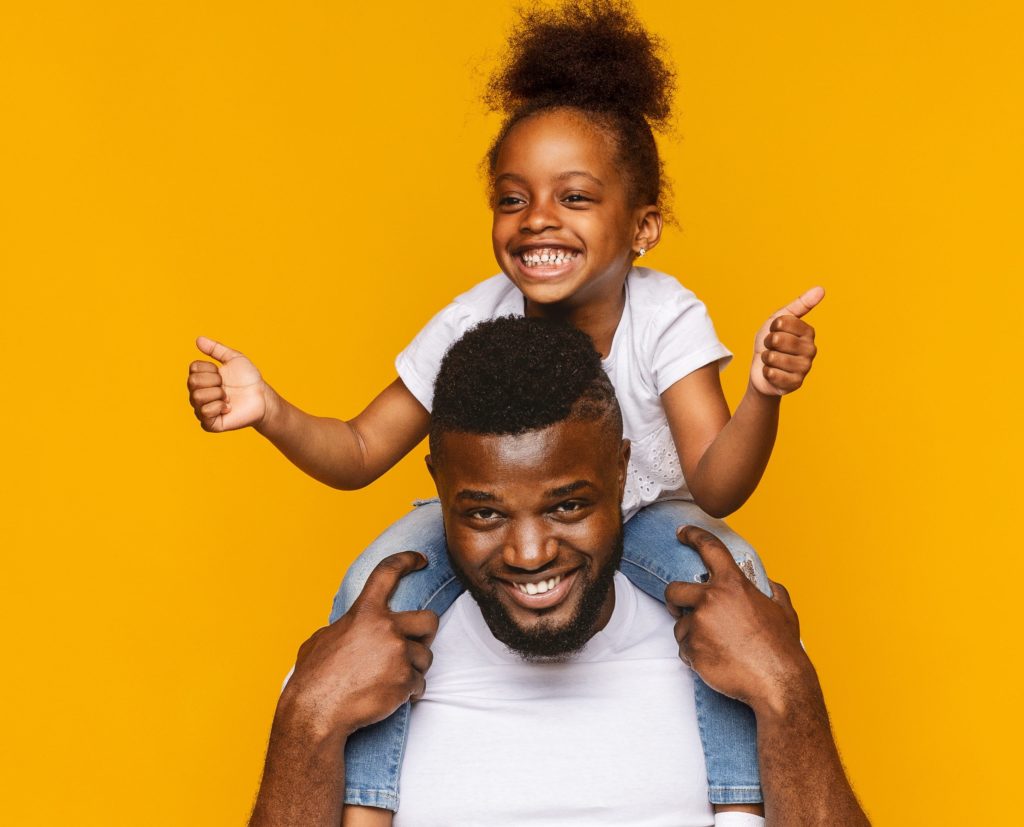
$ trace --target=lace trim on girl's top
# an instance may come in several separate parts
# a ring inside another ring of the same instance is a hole
[[[628,469],[622,508],[627,516],[639,509],[669,495],[674,499],[690,499],[677,452],[667,422],[641,439],[631,443],[631,457]]]

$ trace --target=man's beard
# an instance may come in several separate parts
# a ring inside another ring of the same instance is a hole
[[[583,588],[582,596],[575,612],[567,623],[557,626],[543,620],[531,629],[524,629],[516,624],[498,596],[499,585],[494,584],[488,589],[472,582],[450,556],[451,565],[457,576],[480,607],[484,619],[495,638],[504,644],[514,653],[529,661],[557,660],[579,651],[596,633],[595,627],[613,583],[614,574],[618,570],[623,551],[623,537],[621,527],[614,541],[613,552],[599,571],[590,573],[575,588]],[[582,569],[576,576],[584,578]]]

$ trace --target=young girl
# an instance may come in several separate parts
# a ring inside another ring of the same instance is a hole
[[[502,274],[484,281],[438,313],[397,358],[398,377],[351,422],[308,415],[278,396],[247,358],[212,340],[199,338],[198,349],[223,363],[194,362],[190,369],[191,402],[204,429],[217,432],[253,426],[305,472],[334,487],[352,489],[368,485],[420,442],[427,433],[434,377],[446,348],[480,320],[511,314],[549,317],[569,322],[591,335],[617,392],[632,453],[624,500],[625,546],[622,570],[638,587],[662,602],[668,581],[702,579],[705,570],[696,555],[676,541],[679,524],[700,524],[721,537],[750,578],[768,593],[768,580],[754,551],[718,519],[740,507],[758,484],[774,445],[781,396],[801,386],[815,355],[813,328],[799,319],[824,296],[818,287],[776,313],[758,330],[747,392],[731,417],[718,374],[731,355],[718,340],[702,303],[672,277],[633,265],[659,242],[662,226],[660,162],[652,131],[668,119],[674,76],[628,6],[608,0],[591,0],[551,10],[526,10],[511,36],[509,56],[490,83],[487,101],[507,117],[487,156],[493,214],[493,247]],[[391,603],[395,610],[445,610],[462,590],[447,563],[440,506],[428,500],[385,532],[351,567],[335,601],[332,621],[350,607],[374,565],[393,552],[414,548],[427,556],[430,566],[405,578]],[[749,806],[761,801],[754,720],[747,706],[718,694],[697,680],[697,707],[712,800],[717,810],[759,811]],[[408,703],[387,720],[357,733],[347,744],[346,803],[396,810],[398,805],[398,777],[408,718]]]

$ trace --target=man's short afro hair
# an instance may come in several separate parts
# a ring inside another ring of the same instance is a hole
[[[588,335],[566,324],[542,319],[508,316],[483,322],[470,330],[446,352],[435,382],[430,435],[431,453],[438,453],[441,435],[451,431],[483,435],[516,435],[544,428],[569,419],[590,420],[606,419],[616,438],[621,440],[622,420],[614,390]]]

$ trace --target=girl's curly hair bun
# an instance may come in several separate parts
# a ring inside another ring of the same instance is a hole
[[[663,42],[646,31],[630,4],[624,0],[570,0],[552,9],[533,4],[520,10],[518,21],[509,35],[507,56],[490,81],[484,99],[489,108],[510,117],[555,106],[568,106],[590,111],[643,117],[649,125],[663,130],[669,120],[676,76],[663,56]]]

